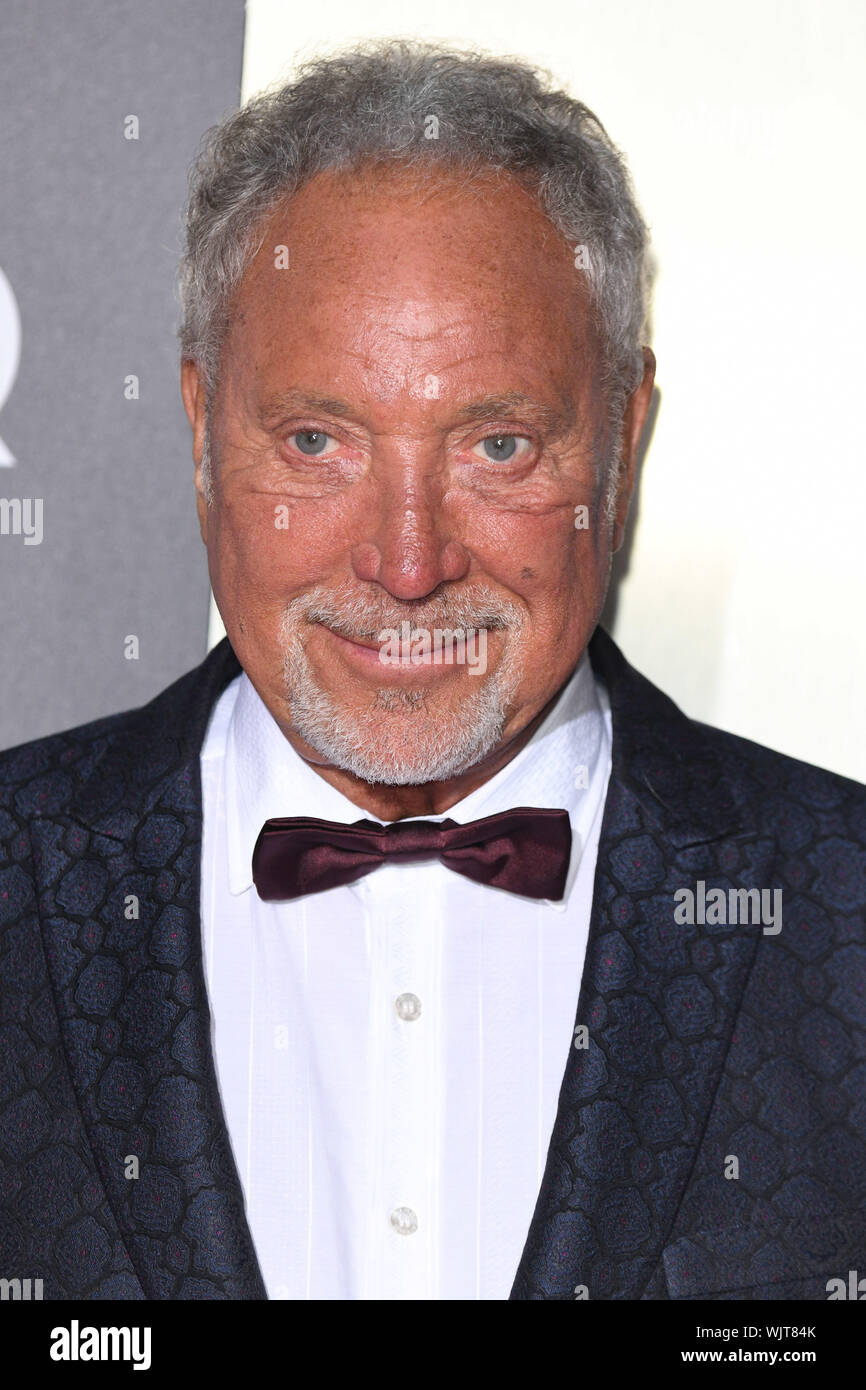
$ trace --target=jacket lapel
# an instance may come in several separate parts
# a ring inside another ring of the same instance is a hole
[[[735,798],[704,735],[664,695],[630,668],[610,638],[599,628],[590,645],[592,665],[608,686],[613,724],[613,762],[598,853],[588,948],[576,1018],[586,1045],[570,1049],[538,1201],[511,1295],[511,1299],[632,1299],[658,1295],[656,1272],[707,1122],[761,927],[674,924],[675,891],[704,880],[708,886],[768,885],[771,871],[770,846],[742,832]]]
[[[147,1298],[262,1299],[266,1296],[245,1216],[242,1192],[230,1148],[215,1075],[202,959],[199,909],[202,802],[198,759],[208,717],[218,695],[240,668],[226,640],[197,669],[122,722],[105,720],[105,736],[84,754],[92,764],[75,799],[75,820],[58,844],[57,821],[40,820],[33,829],[42,879],[40,905],[49,963],[72,1080],[108,1200]]]

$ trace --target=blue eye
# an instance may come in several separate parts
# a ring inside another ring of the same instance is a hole
[[[295,433],[291,437],[299,451],[310,456],[315,456],[323,453],[329,436],[322,431],[304,430]]]
[[[515,454],[517,446],[516,436],[511,435],[498,435],[488,437],[481,442],[487,455],[492,461],[501,462],[507,461]]]
[[[490,462],[503,463],[516,461],[518,457],[524,460],[532,448],[531,440],[524,436],[505,433],[499,433],[486,437],[474,446],[472,452]],[[483,455],[479,454],[478,450],[483,450]]]

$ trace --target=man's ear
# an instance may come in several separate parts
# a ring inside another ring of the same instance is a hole
[[[193,455],[195,466],[195,485],[197,496],[197,507],[202,538],[207,545],[207,520],[208,504],[204,492],[201,469],[207,426],[205,388],[197,365],[192,359],[184,359],[181,364],[181,393],[186,414],[193,432]]]
[[[656,365],[655,355],[649,347],[643,347],[644,372],[642,380],[628,398],[623,417],[623,425],[619,483],[617,491],[612,540],[612,549],[615,553],[622,545],[628,513],[635,482],[639,444],[652,399]]]

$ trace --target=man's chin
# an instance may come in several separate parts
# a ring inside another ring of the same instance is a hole
[[[424,699],[412,702],[411,697],[420,692],[380,690],[374,707],[363,716],[342,713],[323,720],[321,707],[312,718],[310,710],[294,712],[293,725],[306,743],[333,766],[367,783],[400,786],[417,786],[450,780],[469,770],[491,750],[501,734],[501,719],[483,719],[479,727],[469,728],[459,709],[445,714],[432,712]]]
[[[319,672],[303,645],[290,637],[286,644],[284,670],[287,704],[293,727],[304,742],[333,768],[349,773],[367,783],[400,786],[418,786],[455,779],[486,757],[500,742],[517,685],[507,657],[485,672],[470,673],[464,666],[457,671],[419,671],[417,679],[388,680],[387,674],[370,683],[340,681],[337,689],[331,687],[335,669]]]

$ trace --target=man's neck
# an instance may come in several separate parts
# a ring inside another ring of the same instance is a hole
[[[317,759],[317,755],[307,747],[298,747],[295,737],[288,739],[308,766],[355,805],[384,822],[424,816],[443,814],[492,778],[524,748],[561,694],[558,690],[529,723],[507,738],[488,755],[462,774],[444,781],[402,786],[366,782],[351,773]]]

